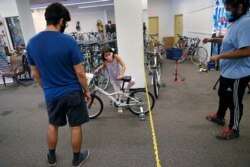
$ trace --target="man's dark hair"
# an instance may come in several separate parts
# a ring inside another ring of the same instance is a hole
[[[237,9],[240,3],[241,5],[242,3],[243,8],[243,12],[242,15],[245,15],[249,10],[249,0],[225,0],[224,3],[225,6],[229,6],[228,5],[232,6],[232,7]]]
[[[60,19],[63,18],[65,23],[66,23],[66,22],[71,20],[70,14],[67,8],[65,7],[60,3],[56,2],[57,3],[53,3],[49,5],[46,9],[45,14],[45,20],[46,18],[47,25],[56,25],[58,24]]]

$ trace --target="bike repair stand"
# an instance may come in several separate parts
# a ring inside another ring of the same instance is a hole
[[[184,78],[183,76],[179,74],[178,70],[179,62],[180,57],[173,57],[172,60],[173,58],[176,62],[175,67],[175,73],[173,73],[174,77],[175,75],[174,82],[178,82],[179,81],[178,77],[178,75],[182,82],[183,81],[185,80],[185,76]]]

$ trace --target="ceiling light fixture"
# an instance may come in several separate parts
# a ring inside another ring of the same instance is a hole
[[[113,6],[115,4],[103,4],[105,5],[100,5],[86,6],[79,6],[78,8],[82,9],[89,8],[99,7],[106,6]]]
[[[112,1],[110,0],[100,0],[98,1],[92,1],[86,2],[72,3],[65,3],[62,5],[67,6],[80,5],[89,4],[96,3],[105,2]]]
[[[108,2],[112,0],[99,0],[97,1],[93,1],[85,2],[71,3],[61,3],[65,6],[70,6],[79,5],[90,4],[95,3]],[[30,9],[35,10],[39,9],[43,9],[48,8],[46,7],[50,4],[46,4],[46,6],[31,7]]]

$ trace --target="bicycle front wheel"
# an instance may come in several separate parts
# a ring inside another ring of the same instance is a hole
[[[16,78],[17,83],[19,83],[21,85],[27,86],[32,84],[34,80],[34,79],[31,74],[31,70],[29,66],[26,66],[22,64],[18,66],[17,66],[15,70]]]
[[[203,47],[198,47],[195,51],[193,55],[191,57],[191,61],[194,65],[198,65],[203,64],[206,62],[208,55],[207,50]]]
[[[159,95],[159,87],[160,89],[158,82],[158,78],[157,73],[155,70],[153,73],[153,85],[155,98],[158,99]]]
[[[104,90],[106,90],[108,86],[110,81],[109,80],[109,76],[107,70],[102,70],[100,74],[100,76],[98,82],[98,87],[99,87]]]
[[[149,106],[151,110],[153,109],[155,102],[155,100],[153,96],[150,92],[146,92],[146,90],[144,89],[138,89],[130,94],[127,100],[127,104],[132,105],[128,107],[130,108],[129,109],[133,114],[137,115],[141,114],[140,108],[140,104],[143,104],[143,110],[146,115],[149,111]],[[149,100],[149,104],[148,105],[147,94],[148,93]],[[134,98],[140,102],[135,101],[133,98]],[[131,96],[132,98],[130,98]]]
[[[103,103],[101,99],[96,95],[92,94],[91,97],[90,103],[89,101],[87,104],[87,105],[89,117],[91,119],[97,118],[102,112],[103,110]]]

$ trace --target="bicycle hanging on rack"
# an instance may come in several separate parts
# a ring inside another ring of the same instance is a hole
[[[101,46],[97,43],[92,44],[94,45],[79,45],[81,49],[82,54],[84,55],[85,59],[83,63],[84,68],[86,73],[93,73],[96,68],[101,64],[102,64],[101,55]],[[101,74],[99,79],[98,86],[105,90],[106,90],[109,84],[109,76],[107,70],[102,70],[100,74]]]
[[[128,108],[130,112],[131,112],[136,115],[138,115],[140,120],[145,120],[146,116],[146,115],[149,111],[149,106],[152,111],[155,103],[155,100],[153,96],[150,92],[145,92],[147,91],[143,88],[140,89],[130,90],[129,96],[125,91],[124,93],[124,86],[125,82],[129,82],[131,80],[131,76],[126,76],[122,78],[123,83],[122,84],[121,91],[112,93],[109,93],[97,86],[98,82],[99,75],[95,74],[91,80],[90,83],[91,97],[92,97],[90,102],[89,102],[87,106],[88,108],[89,118],[92,119],[96,118],[102,113],[103,109],[103,103],[101,99],[96,93],[98,92],[106,96],[111,100],[115,107]],[[147,97],[149,97],[149,105],[148,102]]]

